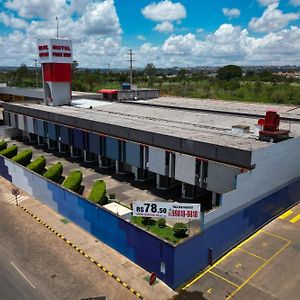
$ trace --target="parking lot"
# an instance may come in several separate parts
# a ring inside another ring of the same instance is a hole
[[[186,285],[177,299],[209,299],[213,300],[230,299],[241,299],[245,300],[256,299],[285,299],[294,300],[299,299],[300,291],[300,237],[299,233],[300,225],[300,203],[274,220],[235,248],[200,275]]]

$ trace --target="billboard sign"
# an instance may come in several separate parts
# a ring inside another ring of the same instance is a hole
[[[63,39],[56,39],[40,40],[39,38],[38,43],[38,51],[41,64],[42,63],[69,63],[71,64],[73,60],[72,55],[72,42],[71,40]]]
[[[166,218],[177,219],[200,220],[200,204],[180,203],[174,202],[176,203],[160,202],[153,202],[133,201],[133,216],[147,217]]]

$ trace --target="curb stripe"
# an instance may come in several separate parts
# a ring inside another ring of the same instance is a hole
[[[68,245],[72,247],[76,250],[81,254],[92,262],[99,268],[104,272],[109,275],[128,290],[138,298],[138,299],[145,300],[145,298],[139,293],[132,288],[124,282],[118,277],[108,270],[95,260],[83,251],[70,241],[68,240],[61,234],[56,231],[35,215],[22,205],[19,205],[20,209],[21,208],[27,213],[35,219],[41,224],[52,232],[57,236],[67,243]]]

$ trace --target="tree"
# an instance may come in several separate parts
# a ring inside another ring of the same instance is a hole
[[[144,71],[144,72],[147,76],[148,82],[148,87],[152,87],[153,85],[154,77],[156,74],[156,68],[154,64],[153,63],[149,63],[145,66]]]
[[[76,60],[73,60],[71,67],[72,69],[72,73],[75,73],[77,70],[77,68],[79,64]]]
[[[232,65],[228,65],[218,69],[217,74],[217,78],[223,80],[227,80],[227,81],[231,80],[235,78],[241,78],[243,74],[243,73],[242,69],[238,66]]]

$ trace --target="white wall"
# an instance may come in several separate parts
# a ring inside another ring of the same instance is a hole
[[[178,153],[176,153],[175,168],[175,179],[193,185],[195,185],[196,174],[196,158],[194,157]]]
[[[267,147],[254,151],[252,155],[252,164],[256,164],[255,169],[246,173],[237,176],[237,189],[233,191],[223,195],[221,207],[205,215],[204,221],[207,227],[243,208],[273,193],[283,187],[287,185],[294,180],[300,177],[300,139],[299,137],[275,144],[270,143]]]
[[[166,175],[165,155],[165,150],[158,148],[153,147],[149,147],[149,153],[148,170],[150,170],[152,172],[162,175]]]

